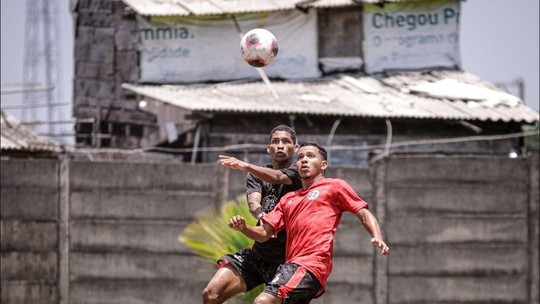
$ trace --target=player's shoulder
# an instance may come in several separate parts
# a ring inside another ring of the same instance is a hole
[[[280,201],[285,199],[286,198],[297,197],[299,195],[299,191],[302,189],[296,189],[298,190],[290,191],[288,192],[283,195],[280,199]]]
[[[326,182],[326,183],[333,184],[342,184],[347,183],[346,181],[340,178],[329,178],[327,177],[322,180]]]
[[[349,183],[346,181],[340,178],[325,178],[324,181],[327,185],[329,185],[334,189],[342,188],[343,187],[347,188],[351,187]]]

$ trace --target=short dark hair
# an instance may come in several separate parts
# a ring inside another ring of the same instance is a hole
[[[327,160],[327,152],[325,148],[321,146],[316,143],[312,142],[302,142],[299,146],[299,150],[301,147],[308,146],[313,146],[317,148],[318,148],[319,152],[321,155],[323,159],[323,160]]]
[[[282,124],[275,127],[271,130],[269,139],[272,140],[272,138],[273,134],[277,131],[281,131],[288,132],[291,136],[293,143],[296,143],[296,133],[291,127]]]

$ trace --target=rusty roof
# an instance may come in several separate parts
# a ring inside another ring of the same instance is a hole
[[[475,75],[461,71],[430,71],[399,73],[384,77],[341,74],[314,80],[296,81],[272,81],[272,90],[262,81],[180,85],[143,85],[123,84],[123,87],[145,98],[170,104],[195,112],[233,112],[256,113],[276,113],[388,118],[433,119],[453,120],[534,123],[539,121],[539,113],[526,105],[518,98],[506,93]]]
[[[18,122],[12,115],[2,110],[1,113],[1,139],[0,143],[2,151],[11,150],[30,152],[59,152],[63,151],[62,147],[57,143],[51,139],[45,138],[38,135]]]
[[[147,16],[186,16],[221,15],[264,12],[288,10],[293,10],[297,8],[306,9],[311,7],[317,8],[340,7],[358,5],[362,3],[378,3],[381,1],[375,0],[294,0],[196,0],[121,0],[127,5],[140,15]],[[384,2],[400,2],[406,0],[387,0]]]

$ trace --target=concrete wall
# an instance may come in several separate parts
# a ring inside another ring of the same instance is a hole
[[[178,236],[199,209],[217,206],[219,191],[220,175],[215,172],[220,169],[214,165],[147,164],[70,162],[70,206],[70,281],[70,303],[196,303],[199,298],[200,288],[209,278],[209,274],[199,271],[205,266],[190,254],[188,248],[177,241]]]
[[[177,237],[200,209],[217,207],[222,201],[244,192],[244,173],[224,169],[214,164],[194,165],[165,162],[156,163],[103,161],[13,159],[1,161],[1,293],[2,303],[199,303],[202,289],[213,274],[208,265],[199,261]],[[514,159],[489,157],[392,157],[379,162],[370,168],[336,167],[329,169],[327,176],[345,178],[369,204],[378,218],[392,252],[389,257],[381,257],[370,245],[368,235],[353,215],[344,216],[335,239],[335,264],[326,293],[314,304],[435,303],[538,303],[538,157]]]
[[[387,298],[389,303],[538,303],[538,268],[532,273],[534,263],[532,254],[538,250],[538,233],[532,231],[531,226],[538,227],[538,158],[533,165],[527,159],[489,158],[429,158],[420,157],[403,159],[390,158],[387,164],[384,201],[378,203],[385,205],[385,225],[386,235],[393,248],[393,253],[388,260]],[[537,285],[530,285],[533,277]]]
[[[1,218],[0,222],[1,240],[1,303],[57,303],[59,298],[59,228],[59,162],[50,160],[40,161],[1,161]]]

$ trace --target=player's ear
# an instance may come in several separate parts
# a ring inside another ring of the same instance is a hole
[[[321,168],[323,172],[324,171],[326,170],[328,166],[328,162],[327,160],[323,160],[321,164]]]
[[[270,145],[268,145],[266,150],[269,155],[270,153]]]
[[[299,148],[299,147],[296,143],[294,146],[294,153],[297,153]]]

